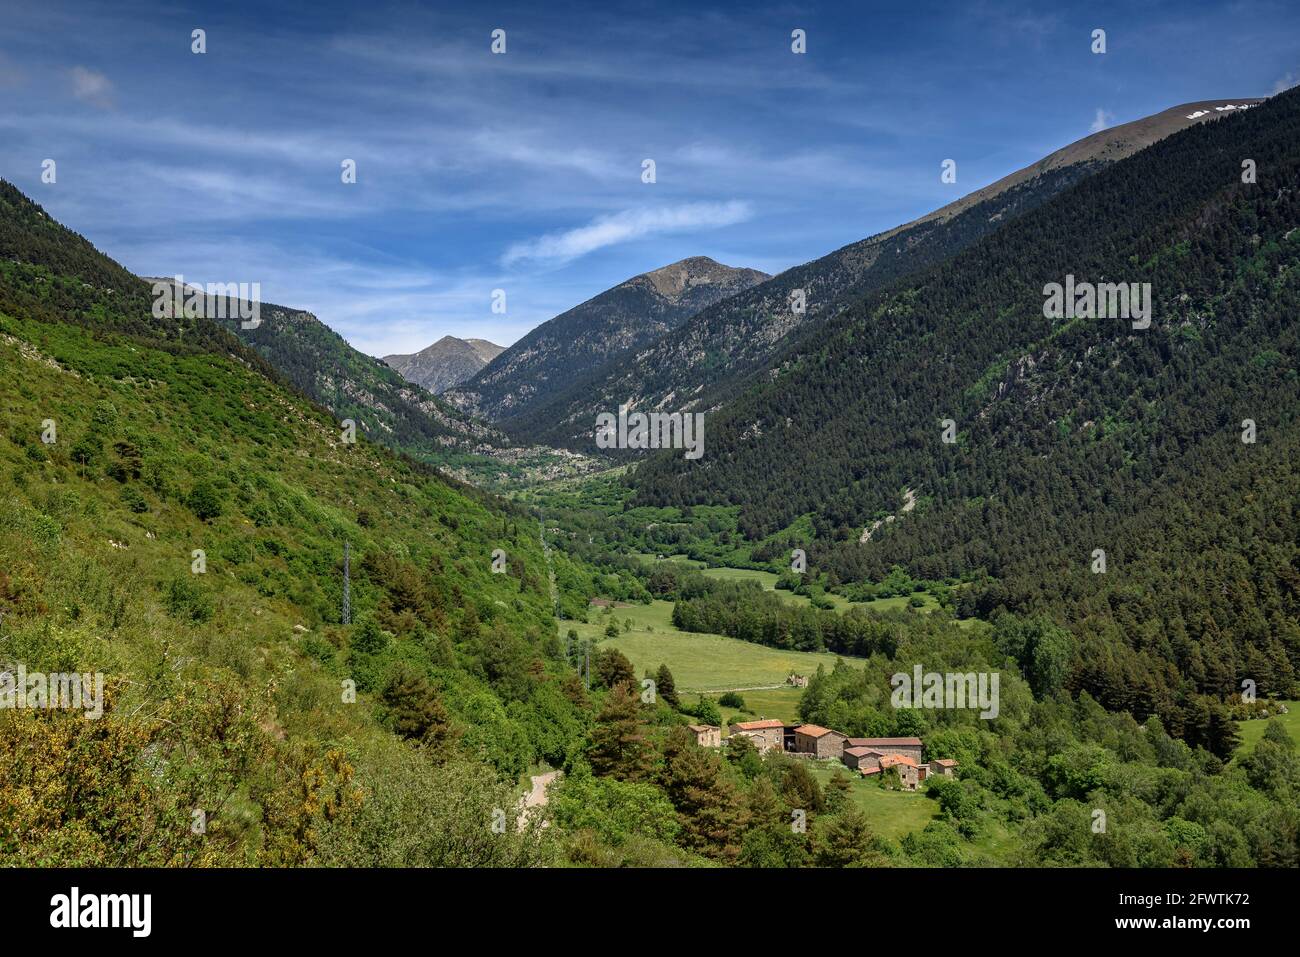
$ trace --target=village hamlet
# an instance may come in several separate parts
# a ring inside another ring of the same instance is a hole
[[[959,763],[950,757],[925,760],[923,741],[917,737],[850,737],[839,731],[811,724],[788,724],[776,719],[759,719],[730,724],[730,734],[724,738],[719,727],[692,724],[690,728],[700,746],[715,747],[732,738],[746,738],[761,753],[780,751],[795,757],[824,761],[837,761],[866,778],[884,774],[902,790],[915,790],[931,776],[954,777]]]

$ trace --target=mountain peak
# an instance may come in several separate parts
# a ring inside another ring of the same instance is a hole
[[[767,274],[751,269],[726,266],[706,256],[693,256],[630,278],[537,327],[448,397],[454,402],[485,417],[498,420],[518,416],[582,380],[615,355],[642,346],[683,323],[700,310],[770,278]]]
[[[648,272],[628,282],[633,282],[642,279],[647,280],[661,296],[676,301],[695,286],[725,284],[731,282],[740,274],[747,274],[761,280],[767,276],[754,270],[741,269],[724,265],[706,256],[693,256]]]
[[[383,357],[383,361],[406,379],[435,393],[440,393],[469,379],[505,349],[485,339],[463,339],[450,335],[445,335],[429,346],[413,354],[396,354]]]

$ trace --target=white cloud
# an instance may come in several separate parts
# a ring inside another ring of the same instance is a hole
[[[1091,133],[1099,132],[1106,129],[1113,123],[1115,118],[1114,114],[1102,108],[1098,107],[1093,121],[1089,128]]]
[[[102,107],[111,106],[113,86],[110,80],[102,73],[77,65],[71,70],[72,92],[77,99]]]
[[[1277,95],[1300,84],[1300,80],[1292,72],[1288,72],[1275,83],[1271,95]]]
[[[534,240],[512,244],[503,256],[503,263],[509,265],[522,260],[542,260],[557,264],[567,262],[605,247],[653,235],[729,226],[749,219],[752,215],[750,204],[742,201],[730,201],[722,203],[705,202],[629,210],[598,217],[585,226],[544,235]]]
[[[113,245],[116,258],[139,275],[165,277],[181,273],[189,283],[228,282],[258,282],[263,302],[309,311],[360,351],[375,356],[418,351],[445,335],[483,338],[508,346],[532,328],[599,292],[579,283],[508,276],[499,270],[435,270],[413,260],[364,259],[353,246],[343,253],[298,240],[251,239],[240,241],[179,236]],[[507,288],[509,313],[492,313],[492,290]]]

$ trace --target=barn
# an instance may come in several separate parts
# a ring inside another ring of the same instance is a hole
[[[884,754],[898,754],[910,758],[916,766],[922,764],[922,757],[923,745],[921,739],[914,737],[895,737],[891,738],[845,738],[845,748],[866,748],[878,751]]]
[[[864,747],[845,747],[842,757],[843,762],[849,769],[864,771],[868,769],[877,769],[879,765],[879,759],[884,756],[882,751]]]
[[[808,724],[795,728],[795,751],[799,753],[810,754],[818,758],[837,758],[842,755],[846,736],[839,732],[819,726]]]

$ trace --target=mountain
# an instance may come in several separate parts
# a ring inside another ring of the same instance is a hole
[[[256,324],[239,319],[238,302],[215,295],[209,314],[220,316],[207,322],[214,332],[226,332],[244,343],[281,377],[340,418],[353,420],[361,434],[467,482],[500,490],[525,482],[581,474],[599,467],[599,462],[577,453],[540,446],[517,444],[501,431],[459,409],[407,379],[385,363],[359,351],[309,312],[268,303],[244,303],[249,315],[255,307],[259,318]],[[174,296],[175,282],[171,279],[149,279],[146,289]],[[208,299],[201,287],[187,283],[185,294],[204,304]]]
[[[716,303],[654,341],[618,354],[587,378],[574,381],[569,388],[501,424],[517,438],[589,451],[596,414],[629,402],[635,408],[681,411],[716,408],[746,376],[766,368],[789,335],[803,326],[834,314],[852,298],[860,297],[944,260],[1086,177],[1179,130],[1239,111],[1260,101],[1256,99],[1193,102],[1089,136],[913,222],[859,241]],[[791,309],[791,295],[801,289],[806,303],[803,314]]]
[[[527,513],[365,439],[347,443],[337,420],[218,324],[199,316],[175,319],[152,316],[150,288],[55,221],[6,182],[0,187],[0,531],[0,672],[103,674],[102,720],[85,720],[80,710],[0,708],[0,833],[13,858],[31,866],[183,866],[396,864],[524,866],[539,862],[540,846],[528,833],[494,834],[482,823],[516,802],[515,777],[543,760],[561,768],[585,744],[586,700],[556,641],[548,569],[565,559],[545,556],[538,523]],[[290,319],[269,306],[261,324],[277,336],[320,335],[300,313]],[[350,548],[351,624],[342,617],[345,546]],[[205,828],[190,827],[200,809]]]
[[[426,460],[438,460],[450,451],[511,445],[500,432],[474,420],[377,359],[358,351],[310,312],[268,303],[255,303],[260,320],[255,324],[239,320],[233,300],[216,303],[223,308],[213,314],[229,316],[212,320],[246,343],[299,389],[341,418],[355,420],[359,431],[380,442]],[[149,279],[148,283],[174,289],[174,279]],[[201,288],[189,286],[187,290],[206,303]]]
[[[1194,125],[1088,177],[947,261],[853,303],[779,354],[772,373],[753,377],[734,401],[707,418],[707,453],[697,463],[665,453],[641,463],[633,478],[638,503],[731,505],[759,560],[780,560],[792,546],[807,548],[810,565],[830,583],[881,583],[896,565],[914,577],[958,586],[961,612],[990,618],[1007,611],[1069,622],[1078,650],[1065,673],[1068,691],[1086,691],[1107,707],[1160,716],[1181,734],[1196,694],[1231,697],[1247,677],[1269,691],[1290,692],[1300,669],[1300,425],[1300,326],[1300,89],[1214,123]],[[1104,292],[1105,312],[1089,318],[1085,284],[1124,284],[1135,300],[1126,311],[1116,285]],[[1052,298],[1077,282],[1083,310],[1057,314]]]
[[[770,277],[756,270],[724,266],[707,257],[692,257],[629,279],[539,326],[494,359],[476,375],[447,396],[461,407],[497,423],[524,415],[569,387],[588,383],[591,373],[612,356],[639,349],[707,306],[754,286]]]
[[[382,360],[410,382],[414,383],[435,394],[443,392],[466,381],[483,368],[506,348],[482,339],[461,339],[448,335],[417,353],[387,355]]]

